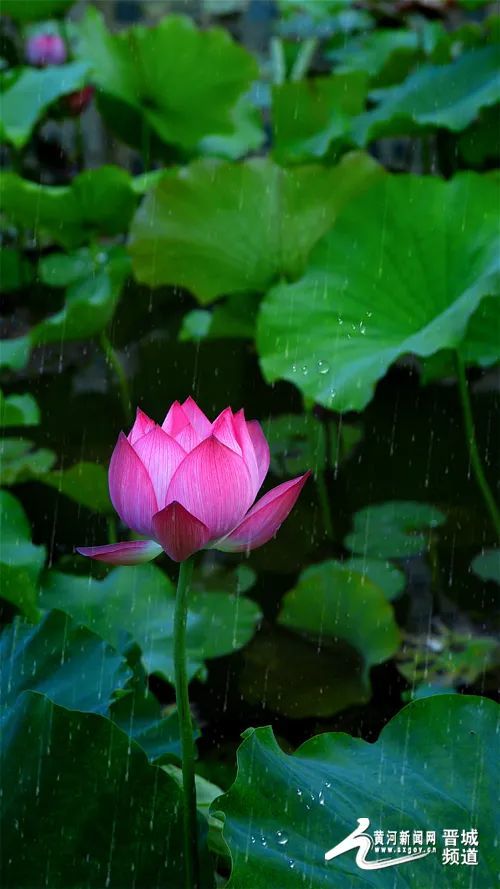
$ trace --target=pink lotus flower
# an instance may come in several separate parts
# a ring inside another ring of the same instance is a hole
[[[28,41],[26,47],[26,59],[32,65],[39,67],[45,67],[51,65],[61,65],[67,60],[67,53],[65,44],[62,38],[58,34],[42,33],[32,36]]]
[[[248,551],[266,543],[274,536],[294,505],[309,473],[283,483],[269,491],[254,504],[256,496],[268,471],[270,459],[269,448],[261,427],[257,421],[246,421],[242,409],[235,414],[227,407],[212,424],[191,397],[181,405],[176,401],[171,407],[161,427],[139,409],[133,427],[128,436],[121,433],[111,459],[109,470],[109,487],[112,503],[123,522],[134,531],[149,539],[95,547],[76,548],[82,555],[114,564],[129,565],[152,560],[163,550],[175,561],[181,562],[198,550],[212,548],[232,552]]]

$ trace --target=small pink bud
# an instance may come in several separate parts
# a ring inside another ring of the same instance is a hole
[[[78,116],[88,107],[94,95],[94,87],[90,86],[86,86],[79,90],[71,93],[64,98],[66,110],[71,116]]]
[[[29,39],[26,46],[26,59],[32,65],[39,67],[45,67],[51,65],[61,65],[67,60],[67,53],[65,43],[59,35],[55,34],[38,34]]]

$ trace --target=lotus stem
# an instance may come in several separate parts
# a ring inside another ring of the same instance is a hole
[[[174,627],[174,655],[176,700],[179,720],[182,758],[183,798],[184,849],[185,869],[185,889],[199,889],[197,834],[197,816],[194,761],[195,763],[195,749],[189,699],[186,659],[186,639],[187,599],[193,568],[193,559],[188,559],[180,563],[175,606]]]
[[[334,530],[329,498],[325,476],[325,472],[324,468],[316,470],[315,479],[324,528],[329,539],[334,540]]]
[[[271,61],[272,83],[275,85],[282,85],[286,79],[286,64],[283,43],[279,37],[274,37],[271,39],[270,50]]]
[[[455,362],[465,430],[468,444],[470,463],[477,483],[490,516],[498,538],[500,541],[500,512],[486,477],[477,445],[476,435],[469,390],[463,359],[456,349],[455,354]]]
[[[129,426],[132,422],[132,416],[131,401],[128,383],[122,364],[115,349],[111,343],[106,333],[103,330],[100,335],[100,344],[108,364],[113,370],[117,379],[119,388],[120,398],[126,422]]]
[[[290,74],[290,81],[295,82],[299,81],[304,78],[307,72],[318,47],[319,43],[317,36],[306,39],[302,44],[298,52]]]
[[[144,114],[142,125],[142,154],[143,168],[145,173],[149,171],[151,167],[151,140],[152,134],[151,127],[148,120]]]

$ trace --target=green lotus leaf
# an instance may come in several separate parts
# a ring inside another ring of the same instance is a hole
[[[353,552],[377,559],[394,558],[406,558],[420,553],[428,548],[431,532],[445,521],[445,516],[436,508],[428,504],[409,501],[395,501],[369,506],[357,512],[354,517],[353,530],[345,539],[344,545]]]
[[[336,74],[330,77],[321,77],[295,82],[288,82],[273,88],[272,98],[273,144],[273,155],[278,162],[286,164],[317,160],[326,156],[332,146],[352,145],[351,128],[351,119],[363,111],[366,95],[366,78],[362,72],[352,72],[344,74]]]
[[[20,68],[0,73],[0,140],[9,142],[16,148],[21,148],[28,142],[35,126],[50,106],[61,97],[80,89],[85,85],[88,73],[88,65],[82,62],[72,62],[64,65],[50,66],[42,69],[30,68]]]
[[[262,124],[262,114],[244,95],[236,104],[232,112],[233,128],[232,133],[211,134],[202,138],[197,149],[200,154],[224,158],[230,160],[235,160],[252,152],[259,151],[265,139],[265,135]]]
[[[1,438],[0,443],[0,485],[9,486],[17,483],[36,479],[49,473],[56,461],[56,453],[46,448],[37,448],[31,440],[20,438]]]
[[[45,560],[45,546],[35,546],[31,541],[31,528],[21,503],[7,491],[0,491],[0,524],[2,531],[0,545],[0,596],[13,604],[30,619],[36,619],[38,615],[37,601],[39,576]]]
[[[351,706],[367,703],[371,698],[370,667],[393,656],[399,650],[400,636],[392,608],[387,601],[394,590],[395,580],[392,576],[387,584],[387,571],[369,574],[365,566],[331,560],[311,566],[302,572],[295,587],[283,597],[276,630],[259,633],[244,652],[240,688],[244,699],[254,705],[262,705],[292,718],[330,716]],[[286,664],[294,663],[294,679],[291,684]]]
[[[361,556],[350,558],[342,563],[343,567],[349,571],[359,574],[364,578],[367,578],[382,590],[387,600],[391,601],[401,595],[404,590],[406,585],[406,581],[404,573],[397,567],[388,561],[376,558],[368,558]]]
[[[181,285],[190,289],[202,304],[210,303],[218,297],[235,293],[252,293],[265,291],[279,276],[294,278],[301,274],[311,248],[328,229],[344,204],[382,174],[381,168],[367,156],[356,153],[345,157],[337,167],[326,169],[312,166],[287,171],[266,160],[258,159],[236,164],[205,160],[196,161],[173,177],[163,178],[148,195],[137,212],[131,230],[130,247],[135,275],[141,281],[152,286],[163,284]]]
[[[26,690],[43,693],[54,702],[69,709],[106,714],[114,691],[123,688],[131,673],[124,663],[122,656],[98,636],[84,627],[77,627],[69,616],[59,611],[52,611],[43,617],[41,621],[33,626],[17,619],[0,633],[0,706],[5,709],[13,706],[19,695]]]
[[[64,306],[59,312],[46,318],[34,326],[29,333],[32,346],[55,342],[83,339],[100,333],[112,319],[128,274],[130,265],[128,256],[121,245],[108,248],[104,248],[94,256],[92,271],[90,275],[86,263],[82,265],[80,278],[75,270],[73,281],[67,287]],[[85,256],[88,251],[84,250],[80,252]]]
[[[297,585],[284,596],[278,620],[280,625],[318,640],[319,645],[340,639],[348,642],[362,654],[365,664],[365,674],[367,678],[370,667],[390,658],[399,649],[400,635],[395,620],[393,610],[381,588],[367,576],[353,569],[349,564],[330,560],[310,567],[301,573]]]
[[[241,654],[243,664],[239,678],[239,688],[242,698],[254,708],[262,708],[292,719],[301,719],[314,717],[325,718],[352,707],[367,704],[371,696],[371,689],[366,680],[363,657],[352,645],[340,639],[321,646],[319,652],[317,642],[280,627],[260,631]],[[290,681],[289,664],[293,664],[293,681]]]
[[[94,512],[109,513],[113,511],[108,492],[108,485],[107,472],[101,465],[85,461],[82,461],[66,469],[57,469],[41,476],[39,480],[78,503],[90,509]]]
[[[2,887],[32,887],[40,885],[40,874],[52,889],[101,889],[105,885],[112,889],[121,889],[135,881],[136,886],[178,889],[185,881],[182,859],[182,798],[178,784],[159,767],[149,763],[143,751],[111,721],[100,715],[66,710],[39,693],[24,692],[3,722],[2,753],[3,799],[1,822],[2,839],[10,853],[1,857],[0,876]],[[212,877],[202,879],[200,889],[212,889]]]
[[[400,81],[408,72],[421,51],[419,35],[416,30],[392,28],[388,29],[381,28],[363,33],[351,37],[340,46],[335,46],[328,52],[328,56],[335,64],[335,70],[339,72],[365,72],[371,82],[380,85]]]
[[[255,327],[258,302],[258,298],[251,294],[239,294],[227,299],[211,311],[206,309],[193,309],[184,316],[179,334],[179,341],[199,341],[203,339],[219,339],[232,338],[253,339],[255,332]]]
[[[37,404],[33,396],[29,394],[24,394],[20,395],[14,394],[5,397],[0,389],[0,427],[35,426],[40,423],[40,412]]]
[[[0,340],[0,367],[12,370],[19,370],[26,366],[29,359],[30,349],[30,339],[28,335],[25,335],[8,339]]]
[[[25,287],[31,283],[33,279],[33,267],[30,261],[25,258],[21,252],[12,247],[0,247],[0,292],[5,293],[12,292]]]
[[[447,65],[435,65],[425,64],[414,70],[402,84],[378,91],[372,95],[379,102],[376,108],[359,116],[353,127],[359,145],[365,145],[377,138],[435,128],[443,128],[456,132],[463,130],[477,118],[480,111],[500,101],[500,78],[498,72],[498,46],[493,45],[467,51]]]
[[[500,584],[500,549],[487,549],[475,557],[471,563],[471,567],[475,574],[485,581],[494,581]]]
[[[95,84],[101,91],[139,113],[144,122],[163,142],[188,150],[194,150],[205,136],[231,134],[235,130],[234,111],[236,104],[258,74],[256,62],[250,53],[234,42],[226,31],[219,29],[199,30],[188,17],[168,15],[153,28],[135,26],[118,34],[108,33],[103,19],[95,9],[89,8],[79,30],[81,55],[91,64]]]
[[[498,189],[496,176],[463,173],[449,181],[407,175],[387,176],[346,205],[333,227],[312,252],[305,275],[293,284],[280,283],[268,293],[261,305],[257,328],[257,343],[263,371],[268,380],[285,379],[295,384],[308,398],[339,411],[362,410],[371,399],[376,384],[394,361],[410,352],[426,358],[440,350],[460,346],[469,320],[484,298],[500,293],[498,226]]]
[[[142,748],[150,761],[160,764],[167,762],[181,762],[181,748],[179,722],[177,710],[173,707],[168,708],[168,712],[164,712],[158,701],[142,682],[138,684],[134,679],[130,692],[121,695],[110,704],[108,716]],[[194,737],[199,737],[199,730],[195,728]]]
[[[271,885],[286,889],[349,889],[368,886],[380,889],[421,889],[432,886],[450,889],[494,885],[497,871],[496,836],[500,827],[494,791],[500,779],[498,749],[498,705],[487,699],[471,696],[442,694],[409,704],[390,721],[374,744],[342,733],[325,733],[309,739],[290,756],[281,750],[270,727],[248,729],[238,752],[238,776],[228,792],[214,801],[211,812],[225,818],[223,836],[231,851],[232,869],[227,889],[268,889]],[[374,830],[388,831],[423,831],[426,849],[426,831],[435,831],[435,853],[391,867],[363,871],[356,862],[357,846],[327,861],[324,855],[351,834],[363,819],[369,820],[364,831],[372,838],[366,862],[397,857],[397,850],[383,854],[373,841]],[[458,865],[443,865],[446,829],[457,830]],[[477,848],[476,864],[463,864],[468,849]],[[470,846],[470,831],[477,831],[478,847]]]
[[[310,470],[314,472],[323,471],[329,466],[338,466],[339,462],[348,458],[361,437],[361,430],[356,426],[344,423],[338,425],[330,421],[323,423],[311,414],[286,414],[270,418],[264,424],[264,430],[270,447],[271,457],[271,470],[276,476],[289,478]],[[327,453],[327,437],[330,445],[330,454]]]
[[[480,167],[490,160],[498,166],[500,156],[500,133],[496,125],[498,119],[499,109],[497,104],[484,110],[481,114],[461,135],[458,143],[460,154],[468,167]]]
[[[2,14],[10,16],[18,21],[25,22],[51,18],[52,16],[64,14],[69,7],[76,1],[74,0],[3,0],[2,5]]]
[[[96,235],[115,235],[126,231],[137,202],[129,173],[118,167],[105,165],[97,169],[85,171],[77,175],[69,186],[53,186],[38,184],[22,178],[15,173],[9,172],[3,174],[1,184],[2,210],[8,220],[14,225],[33,230],[36,238],[47,235],[57,243],[69,249],[91,240]],[[59,68],[45,70],[61,70]]]
[[[88,627],[120,651],[128,651],[134,642],[139,645],[147,672],[159,674],[172,683],[174,679],[173,646],[173,622],[175,602],[175,588],[163,572],[153,565],[114,569],[103,581],[51,571],[47,575],[40,598],[40,606],[47,609],[58,608],[68,613],[78,623]],[[223,593],[191,591],[187,624],[187,645],[188,673],[191,678],[204,672],[204,660],[231,653],[246,644],[252,636],[260,617],[258,606],[247,598]]]
[[[488,367],[500,361],[500,299],[496,297],[486,297],[480,304],[470,319],[463,338],[458,347],[458,351],[465,365],[478,365],[482,367]],[[455,377],[457,372],[455,354],[447,349],[425,359],[422,363],[422,382],[427,383],[445,377]]]

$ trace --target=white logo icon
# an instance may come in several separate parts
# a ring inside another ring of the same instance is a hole
[[[357,850],[355,861],[359,868],[365,870],[374,870],[399,865],[425,857],[430,853],[430,850],[422,851],[414,853],[408,853],[403,856],[367,861],[367,857],[373,844],[372,837],[366,833],[370,825],[370,820],[367,818],[359,818],[357,827],[341,842],[325,853],[325,860],[328,861],[345,853],[356,848]]]

